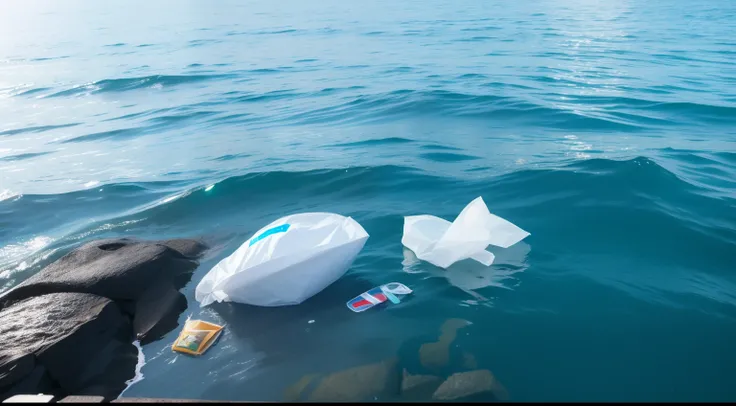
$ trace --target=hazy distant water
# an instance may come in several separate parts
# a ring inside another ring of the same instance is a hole
[[[6,290],[84,240],[125,235],[149,238],[202,237],[213,247],[185,291],[191,303],[187,315],[228,324],[224,337],[205,356],[195,359],[175,355],[169,348],[178,331],[145,348],[144,380],[129,389],[125,396],[192,397],[211,399],[283,399],[285,388],[309,373],[328,373],[398,355],[406,362],[407,343],[435,340],[446,319],[470,321],[451,345],[492,371],[515,401],[645,400],[736,401],[736,12],[734,1],[549,0],[520,2],[471,0],[385,1],[232,1],[217,2],[171,1],[5,1],[0,7],[0,289]],[[262,226],[283,215],[303,211],[331,211],[355,217],[372,236],[348,274],[331,288],[299,307],[268,310],[229,305],[200,310],[193,298],[194,286],[208,270]],[[483,196],[490,209],[533,234],[489,269],[464,263],[447,271],[405,261],[400,243],[403,215],[430,213],[450,219],[476,196]],[[390,281],[404,282],[416,291],[411,301],[357,315],[346,310],[344,302],[373,286]]]

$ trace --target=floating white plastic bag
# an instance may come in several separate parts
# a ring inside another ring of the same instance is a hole
[[[507,248],[527,237],[529,233],[509,222],[490,213],[482,198],[478,197],[465,207],[453,223],[438,217],[429,215],[405,216],[402,244],[414,252],[417,258],[431,263],[442,268],[446,268],[458,261],[471,258],[487,266],[493,263],[494,255],[485,249],[490,245]]]
[[[278,306],[298,304],[318,293],[345,274],[369,237],[365,230],[352,218],[330,213],[302,213],[281,218],[258,231],[232,254],[218,263],[197,286],[195,296],[202,306],[215,302],[236,302],[260,306]]]

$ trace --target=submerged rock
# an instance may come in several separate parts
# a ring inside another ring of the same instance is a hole
[[[495,378],[489,370],[476,370],[467,372],[457,373],[451,376],[437,388],[433,396],[433,400],[444,401],[451,401],[470,400],[477,397],[492,397],[501,400],[506,400],[508,397],[505,389]]]
[[[324,377],[307,399],[311,402],[357,402],[375,400],[385,400],[396,396],[400,393],[401,377],[396,358],[373,364],[351,368],[346,370],[334,373]]]
[[[126,381],[134,376],[138,350],[131,344],[136,338],[144,342],[151,341],[176,328],[179,314],[186,309],[186,299],[178,290],[187,283],[198,264],[195,258],[205,247],[194,240],[178,240],[152,242],[124,239],[94,241],[86,244],[64,256],[4,295],[0,297],[0,337],[4,338],[0,351],[0,399],[19,393],[50,393],[56,395],[94,395],[112,399],[124,389]]]
[[[450,364],[451,354],[451,344],[456,340],[459,330],[472,324],[466,320],[453,318],[445,321],[440,328],[441,334],[435,342],[423,343],[419,349],[419,354],[421,365],[428,370],[438,374]]]
[[[424,401],[429,400],[434,392],[443,381],[440,377],[432,375],[412,375],[404,368],[401,389],[401,401]]]

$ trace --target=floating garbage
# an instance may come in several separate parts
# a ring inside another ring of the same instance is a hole
[[[223,327],[218,325],[199,320],[187,320],[182,331],[172,347],[173,351],[194,355],[200,355],[207,351],[216,340],[222,331]]]
[[[444,219],[430,215],[405,216],[402,244],[414,252],[417,258],[442,268],[447,268],[456,262],[470,258],[489,267],[494,261],[494,255],[485,249],[490,245],[507,248],[515,244],[531,234],[504,219],[490,213],[482,197],[478,197],[466,206],[452,223]]]
[[[348,308],[355,312],[361,312],[371,308],[388,300],[395,304],[400,303],[400,297],[413,293],[412,290],[406,286],[400,283],[392,282],[371,289],[347,302]]]
[[[258,231],[232,254],[218,263],[197,286],[195,296],[202,306],[215,302],[236,302],[260,306],[278,306],[298,304],[318,293],[343,276],[363,247],[369,236],[359,223],[352,218],[330,213],[303,213],[284,217],[275,221]]]

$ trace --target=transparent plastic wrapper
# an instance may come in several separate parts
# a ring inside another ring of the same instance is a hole
[[[347,307],[355,312],[361,312],[387,301],[387,300],[394,304],[399,304],[403,296],[411,294],[413,291],[405,285],[397,282],[392,282],[374,288],[363,293],[347,302]]]
[[[195,296],[203,307],[215,302],[234,302],[267,307],[299,304],[321,291],[344,275],[363,247],[369,236],[360,224],[351,218],[331,213],[303,213],[282,217],[258,231],[232,254],[218,263],[197,286]]]
[[[515,244],[531,234],[506,220],[491,214],[482,198],[478,197],[466,206],[452,223],[444,219],[430,215],[405,216],[402,244],[414,252],[417,258],[442,268],[447,268],[456,262],[470,258],[489,267],[494,261],[494,255],[485,249],[490,245],[507,248]]]

